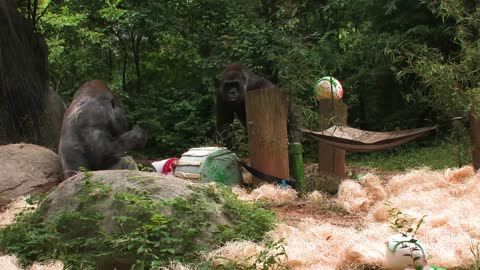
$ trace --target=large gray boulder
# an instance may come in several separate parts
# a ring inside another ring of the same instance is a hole
[[[29,144],[11,144],[9,145],[0,146],[0,206],[2,206],[12,199],[19,196],[40,192],[44,192],[50,189],[61,181],[62,170],[58,155],[51,150],[41,146]]]
[[[116,232],[119,228],[114,219],[114,215],[119,215],[118,208],[115,204],[114,199],[115,194],[122,192],[134,193],[139,194],[146,191],[152,195],[153,199],[158,200],[166,200],[178,197],[186,197],[192,193],[192,187],[200,185],[171,175],[162,175],[152,172],[146,172],[123,170],[105,170],[103,171],[95,171],[84,173],[80,173],[67,179],[58,185],[47,198],[48,206],[45,210],[44,217],[48,219],[55,216],[58,212],[63,210],[70,211],[78,210],[80,202],[79,197],[84,190],[85,181],[93,181],[95,186],[89,195],[94,199],[100,189],[104,186],[111,189],[106,196],[100,196],[99,200],[92,200],[89,206],[103,214],[103,221],[100,229],[106,232]]]
[[[133,194],[139,196],[146,194],[151,197],[153,201],[167,201],[178,197],[186,199],[193,195],[202,196],[200,201],[206,205],[209,210],[208,216],[208,226],[204,227],[195,242],[203,245],[209,242],[213,238],[213,234],[219,226],[232,226],[232,222],[222,207],[223,200],[216,196],[209,197],[206,193],[202,192],[202,188],[216,188],[212,185],[191,182],[169,175],[162,175],[152,172],[131,171],[123,170],[106,170],[80,173],[67,179],[52,191],[41,205],[40,209],[45,221],[54,221],[64,213],[101,213],[101,219],[97,228],[104,234],[126,233],[135,221],[131,221],[127,224],[121,225],[117,218],[121,216],[127,216],[134,217],[134,220],[138,220],[138,212],[129,212],[124,201],[118,202],[117,194]],[[129,269],[135,261],[133,257],[105,256],[96,259],[96,265],[98,269]],[[168,217],[173,215],[172,207],[168,204],[159,208],[157,212]],[[190,218],[195,219],[198,211],[191,216],[187,215],[180,217],[187,223]],[[76,228],[74,224],[69,230],[79,231],[83,228]],[[177,250],[180,254],[183,250]]]

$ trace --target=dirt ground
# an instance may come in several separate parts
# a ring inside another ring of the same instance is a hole
[[[329,194],[326,190],[322,190],[322,181],[327,181],[330,179],[321,179],[326,177],[321,175],[320,175],[317,169],[318,165],[315,163],[305,164],[305,170],[306,192],[311,192],[314,190],[324,191],[328,203],[326,205],[331,205],[331,207],[325,207],[326,204],[318,205],[310,203],[304,198],[293,204],[281,207],[272,207],[271,209],[277,213],[278,213],[282,221],[292,226],[294,226],[304,219],[309,218],[334,225],[344,227],[359,229],[364,228],[364,217],[361,215],[353,214],[334,207],[334,201],[335,195]],[[374,168],[354,166],[350,166],[346,169],[349,178],[355,178],[370,173],[383,176],[381,178],[385,183],[393,176],[400,172],[386,171]]]

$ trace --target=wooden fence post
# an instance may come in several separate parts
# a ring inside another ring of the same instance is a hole
[[[285,179],[289,179],[289,165],[287,129],[287,111],[286,96],[280,89],[274,88],[268,89],[260,89],[247,92],[246,99],[246,112],[250,163],[254,168],[263,172],[279,178]],[[252,182],[257,185],[263,181],[254,177]]]
[[[318,169],[323,181],[322,188],[331,193],[336,193],[341,179],[346,178],[346,169],[345,158],[346,154],[345,150],[339,149],[323,142],[318,142]],[[334,125],[346,125],[347,117],[347,107],[340,99],[340,101],[328,99],[323,99],[319,101],[320,125],[320,131],[325,130]]]

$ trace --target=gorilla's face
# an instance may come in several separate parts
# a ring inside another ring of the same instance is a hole
[[[242,80],[224,80],[222,90],[222,96],[224,101],[228,103],[234,103],[243,102],[246,94],[246,83]]]
[[[226,68],[228,69],[224,72],[221,85],[219,89],[221,98],[224,103],[234,105],[243,104],[245,99],[247,88],[249,78],[247,72],[243,71],[241,66],[236,67]]]

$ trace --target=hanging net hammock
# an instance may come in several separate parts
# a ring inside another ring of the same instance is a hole
[[[369,131],[343,126],[339,126],[335,125],[324,131],[318,132],[306,129],[301,129],[302,132],[318,140],[344,150],[352,152],[369,152],[380,151],[392,148],[407,142],[409,142],[427,134],[431,131],[437,129],[438,125],[427,127],[414,129],[386,132],[377,132]]]

